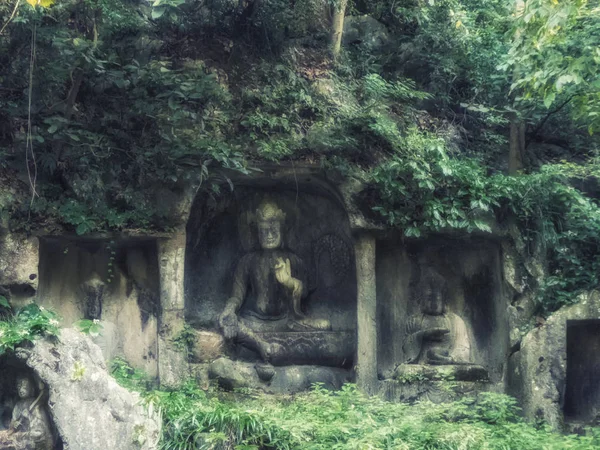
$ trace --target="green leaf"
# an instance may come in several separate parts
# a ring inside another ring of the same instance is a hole
[[[551,106],[555,99],[556,95],[555,91],[549,91],[544,98],[544,105],[547,109],[548,108]]]
[[[561,91],[564,85],[573,82],[575,78],[571,75],[561,75],[557,80],[555,84],[557,91]]]
[[[76,232],[78,235],[82,235],[85,234],[90,231],[90,227],[85,222],[80,224],[76,227]]]
[[[151,15],[152,19],[157,19],[163,16],[167,8],[164,6],[160,6],[153,8]]]
[[[11,307],[6,297],[0,295],[0,306],[2,306],[10,309]]]

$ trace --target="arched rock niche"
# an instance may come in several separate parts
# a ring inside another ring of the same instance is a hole
[[[459,316],[464,322],[470,345],[470,363],[483,368],[473,375],[478,378],[485,371],[484,379],[500,388],[505,372],[505,363],[509,348],[508,331],[507,302],[504,288],[500,245],[490,240],[476,238],[462,239],[447,237],[436,237],[423,240],[402,242],[398,239],[378,240],[376,261],[378,334],[378,371],[380,378],[391,379],[397,366],[407,362],[408,356],[403,347],[407,334],[407,322],[412,317],[419,317],[422,299],[422,287],[420,283],[426,273],[435,272],[446,284],[445,302],[448,311]],[[392,399],[417,399],[428,388],[396,391],[393,383],[388,386],[387,395]],[[401,379],[405,386],[411,383],[410,374]],[[462,387],[468,390],[476,387],[472,385]]]
[[[159,280],[156,241],[150,238],[102,239],[51,237],[44,237],[40,239],[39,288],[38,303],[57,311],[63,319],[63,325],[68,327],[79,319],[100,319],[103,326],[102,334],[95,339],[107,360],[122,356],[135,367],[145,370],[151,376],[157,376],[157,333],[159,309]]]
[[[47,387],[35,374],[29,367],[12,355],[3,354],[0,358],[0,448],[4,449],[25,448],[36,448],[63,450],[63,444],[59,436],[48,409],[48,394]],[[23,390],[18,385],[24,382],[28,384],[28,389]]]
[[[283,247],[301,259],[305,266],[309,295],[303,302],[307,316],[329,319],[332,333],[338,333],[337,340],[344,332],[345,347],[350,347],[349,353],[341,358],[325,357],[329,361],[311,362],[310,354],[288,364],[309,364],[351,367],[354,360],[356,323],[356,275],[353,243],[348,217],[342,203],[334,191],[324,187],[324,183],[305,178],[288,180],[256,179],[236,184],[234,189],[223,188],[223,194],[215,198],[200,194],[193,204],[187,228],[185,279],[185,295],[186,321],[196,329],[207,334],[199,336],[199,340],[219,336],[218,319],[232,291],[233,276],[236,266],[244,255],[259,249],[256,226],[251,217],[261,202],[267,198],[284,211],[286,217],[282,227]],[[233,359],[252,360],[251,355],[232,352],[230,346],[228,355]],[[273,361],[274,366],[284,366],[289,363]],[[210,358],[205,358],[204,362],[210,362]]]

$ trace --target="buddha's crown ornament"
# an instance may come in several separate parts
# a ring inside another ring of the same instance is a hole
[[[273,201],[269,200],[263,200],[256,210],[256,218],[257,222],[273,221],[282,222],[285,220],[286,215]]]

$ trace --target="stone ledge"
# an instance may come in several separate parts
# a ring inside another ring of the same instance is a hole
[[[282,367],[276,367],[261,363],[252,363],[232,360],[227,358],[219,358],[209,365],[208,370],[209,377],[218,381],[220,386],[228,390],[243,388],[256,389],[273,394],[290,394],[300,392],[308,389],[315,383],[322,383],[327,389],[339,389],[345,383],[353,381],[353,372],[345,369],[310,365],[293,365]]]
[[[434,365],[400,364],[394,371],[393,378],[398,381],[409,384],[410,383],[426,381],[480,381],[485,382],[489,380],[488,371],[483,367],[478,365],[472,364],[442,365]]]
[[[356,333],[352,331],[313,331],[295,332],[266,332],[255,333],[267,342],[278,345],[277,349],[272,353],[271,361],[274,366],[282,366],[292,364],[315,364],[323,366],[344,367],[352,364],[356,347]]]

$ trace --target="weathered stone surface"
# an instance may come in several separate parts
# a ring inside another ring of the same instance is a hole
[[[160,383],[164,386],[176,386],[181,383],[187,374],[188,370],[186,355],[174,346],[173,340],[183,329],[185,324],[184,311],[184,275],[186,240],[185,231],[181,231],[171,239],[159,240],[158,245],[158,250],[160,285],[160,301],[162,313],[159,323],[158,356],[158,368]]]
[[[159,379],[162,386],[169,387],[177,387],[187,377],[188,371],[187,353],[176,345],[175,340],[184,329],[184,310],[163,311],[160,320],[158,344],[158,367]]]
[[[358,335],[356,368],[358,385],[365,393],[374,393],[376,388],[377,376],[377,308],[375,262],[376,254],[376,239],[370,234],[363,233],[355,240],[356,269],[357,273],[357,329]]]
[[[491,391],[496,392],[502,392],[504,386],[500,383],[490,383],[483,381],[455,381],[449,380],[427,381],[413,381],[385,380],[380,382],[380,395],[388,401],[413,403],[413,402],[426,400],[436,403],[454,401],[465,396],[473,396],[481,392]]]
[[[332,372],[327,367],[350,368],[354,362],[356,335],[356,294],[354,250],[347,216],[338,193],[326,187],[328,183],[291,171],[287,181],[280,183],[265,172],[261,178],[240,180],[234,195],[221,197],[217,205],[208,205],[200,195],[187,226],[185,319],[195,328],[209,333],[218,330],[223,336],[225,344],[206,333],[207,340],[193,343],[192,364],[208,362],[224,348],[226,356],[240,364],[222,359],[211,363],[211,374],[221,380],[221,384],[229,388],[242,386],[268,388],[273,392],[294,392],[318,381],[328,383]],[[229,371],[242,371],[237,373],[220,370],[225,360]],[[299,369],[294,365],[307,365]]]
[[[394,370],[393,378],[400,381],[418,380],[419,381],[446,381],[450,380],[455,381],[488,381],[488,373],[486,369],[481,366],[473,364],[455,365],[440,365],[434,366],[430,365],[410,364],[401,364]]]
[[[509,344],[511,348],[518,346],[522,337],[522,329],[526,328],[537,306],[535,299],[535,291],[531,285],[532,281],[531,275],[523,262],[523,256],[526,252],[522,238],[519,231],[511,228],[511,232],[512,240],[504,240],[502,243],[502,268],[507,287],[508,294],[512,296],[512,304],[508,307],[507,312],[509,324]],[[536,265],[529,264],[530,267]]]
[[[86,336],[72,329],[63,329],[58,342],[52,342],[48,339],[37,341],[32,349],[20,349],[17,354],[49,388],[49,411],[66,450],[149,450],[157,448],[159,433],[158,417],[149,417],[147,412],[141,404],[138,394],[130,392],[119,386],[113,378],[108,374],[100,348]]]
[[[271,356],[271,363],[277,366],[291,364],[316,364],[335,367],[348,366],[353,362],[356,345],[355,332],[315,331],[308,331],[304,332],[292,332],[256,333],[267,342],[277,344]]]
[[[62,325],[67,327],[81,319],[96,319],[101,321],[103,332],[95,341],[102,349],[107,360],[119,356],[125,358],[132,366],[143,370],[153,377],[157,375],[157,337],[159,305],[158,300],[158,264],[156,240],[152,238],[132,239],[97,239],[55,236],[40,237],[39,288],[36,302],[45,307],[56,311],[62,319]]]
[[[526,287],[526,278],[520,273],[519,266],[519,257],[515,247],[506,240],[502,242],[503,266],[504,277],[509,286],[517,293],[522,294]]]
[[[483,367],[488,371],[491,382],[496,383],[503,379],[507,354],[509,350],[507,308],[512,297],[507,291],[502,275],[502,252],[498,242],[478,238],[462,239],[441,236],[418,240],[409,240],[391,234],[377,242],[376,278],[378,342],[377,369],[380,378],[387,379],[398,364],[408,362],[434,364],[450,364],[440,357],[447,351],[454,363],[472,363]],[[420,282],[428,271],[434,271],[442,277],[446,286],[442,297],[447,308],[446,315],[455,314],[437,326],[437,318],[445,317],[430,314],[432,320],[424,321],[423,307],[427,299],[431,300],[432,296]],[[437,347],[438,357],[432,359],[428,348],[419,343],[419,328],[436,331],[437,327],[449,330],[449,342],[438,341],[431,335],[431,345]]]
[[[38,288],[38,278],[39,244],[37,238],[27,238],[23,236],[14,235],[9,233],[0,236],[0,286],[10,287],[13,304],[34,295]]]
[[[600,319],[600,295],[597,291],[587,294],[582,294],[576,304],[562,308],[551,316],[543,325],[531,331],[523,338],[520,350],[511,356],[509,367],[509,383],[510,393],[521,399],[524,415],[530,420],[543,420],[555,428],[562,428],[564,420],[563,407],[564,407],[567,369],[567,321],[574,320]],[[586,345],[584,341],[577,345]]]
[[[209,377],[217,380],[224,389],[245,388],[258,389],[270,394],[289,394],[303,391],[310,388],[316,382],[323,383],[326,388],[333,389],[339,389],[344,383],[352,381],[352,372],[344,369],[319,366],[303,365],[296,365],[281,367],[270,366],[262,363],[257,364],[231,360],[227,358],[219,358],[209,366]]]
[[[419,282],[413,291],[413,295],[420,304],[420,311],[412,315],[406,325],[406,333],[403,346],[407,363],[417,363],[438,365],[467,363],[471,362],[471,339],[472,331],[468,330],[464,321],[459,315],[447,310],[447,299],[448,291],[446,279],[430,268],[422,274]]]
[[[191,350],[190,360],[195,363],[211,362],[219,357],[223,356],[224,338],[220,333],[202,330],[194,330],[195,338]]]

